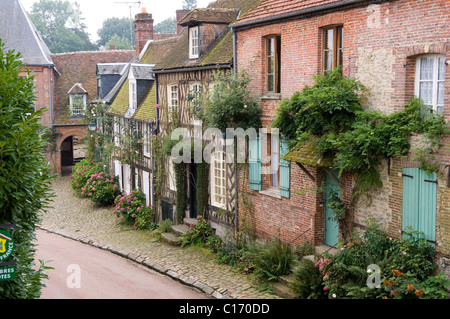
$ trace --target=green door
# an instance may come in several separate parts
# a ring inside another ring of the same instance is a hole
[[[417,168],[403,168],[403,178],[402,229],[403,232],[413,230],[422,232],[427,240],[434,243],[436,239],[436,207],[437,185],[437,177],[435,173],[429,175],[424,171]]]
[[[338,244],[339,230],[338,222],[335,219],[335,215],[332,209],[327,206],[332,201],[334,197],[340,198],[341,192],[340,187],[336,180],[335,180],[327,174],[325,176],[325,185],[324,189],[325,203],[325,244],[329,246],[335,246]],[[334,176],[338,176],[337,171],[333,171]]]

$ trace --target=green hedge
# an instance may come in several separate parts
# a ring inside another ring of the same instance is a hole
[[[35,96],[32,75],[23,77],[19,75],[23,66],[20,60],[20,54],[4,50],[4,44],[0,41],[0,177],[0,224],[16,223],[16,228],[7,230],[12,236],[15,242],[15,249],[7,261],[17,260],[15,280],[0,281],[0,298],[9,299],[30,299],[39,298],[41,294],[42,279],[46,277],[42,265],[37,271],[35,264],[35,234],[36,226],[40,221],[40,214],[48,207],[51,196],[50,174],[48,164],[44,156],[48,144],[45,138],[48,134],[39,121],[45,110],[34,111]]]

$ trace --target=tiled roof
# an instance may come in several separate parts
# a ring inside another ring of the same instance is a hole
[[[133,118],[139,120],[143,121],[147,121],[151,120],[155,118],[156,112],[155,108],[156,106],[155,102],[156,102],[155,98],[156,92],[156,86],[153,84],[151,89],[146,96],[138,109],[133,116]]]
[[[293,14],[300,11],[313,8],[319,8],[323,6],[335,3],[338,4],[340,1],[343,5],[349,2],[348,0],[265,0],[254,9],[247,13],[242,15],[235,24],[237,26],[244,23],[255,22],[268,18],[275,18],[287,14]]]
[[[116,63],[129,62],[134,56],[135,50],[118,50],[116,51],[88,51],[65,53],[55,54],[51,55],[56,67],[60,74],[56,81],[55,96],[56,96],[54,124],[77,124],[84,123],[84,119],[76,119],[70,118],[69,103],[69,90],[78,84],[87,92],[87,101],[88,103],[97,97],[97,64],[102,63]]]
[[[108,111],[108,112],[112,114],[124,116],[126,113],[128,109],[129,105],[129,81],[127,78],[110,107]]]
[[[297,145],[291,148],[287,154],[282,158],[290,162],[295,162],[307,165],[318,167],[331,167],[333,164],[333,156],[325,156],[320,154],[316,148],[313,141],[309,141],[301,145]]]
[[[183,32],[177,39],[176,43],[171,50],[160,62],[155,65],[154,70],[162,71],[163,70],[189,68],[199,66],[212,66],[231,63],[233,58],[231,30],[226,29],[221,36],[212,43],[207,51],[203,53],[197,60],[189,60],[189,51],[188,32]],[[214,8],[218,12],[232,12],[236,9],[240,10],[242,13],[252,9],[262,1],[260,0],[218,0],[208,5],[208,9],[204,11],[212,14]],[[223,10],[225,9],[234,9],[232,10]]]
[[[183,26],[187,26],[195,24],[202,22],[205,23],[209,23],[228,24],[235,20],[240,10],[236,8],[198,8],[189,12],[178,24]]]

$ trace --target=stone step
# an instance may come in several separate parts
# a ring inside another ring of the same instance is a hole
[[[296,299],[297,297],[293,291],[287,286],[281,283],[276,283],[272,285],[272,289],[276,295],[286,299]]]
[[[193,218],[185,218],[184,217],[183,222],[187,227],[191,227],[189,226],[193,224],[194,225],[196,225],[198,223],[197,219]]]
[[[281,276],[278,278],[278,282],[283,285],[288,287],[292,287],[290,286],[295,283],[296,279],[295,276],[291,275],[283,275],[285,276]]]
[[[317,262],[318,258],[317,256],[313,255],[307,255],[309,256],[305,256],[301,259],[308,259],[314,262],[315,263]]]
[[[162,233],[161,236],[161,241],[171,245],[177,246],[181,245],[181,241],[175,234],[171,233]]]
[[[327,245],[322,244],[324,245],[315,246],[316,254],[316,255],[320,255],[327,251],[332,255],[336,255],[338,253],[338,249],[335,248]]]
[[[180,224],[178,225],[172,225],[172,231],[175,235],[180,236],[185,233],[189,230],[189,227],[184,224]]]

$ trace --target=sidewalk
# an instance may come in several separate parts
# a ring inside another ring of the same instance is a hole
[[[113,252],[171,277],[187,285],[197,288],[213,298],[262,299],[280,299],[276,295],[258,290],[257,282],[249,275],[241,274],[228,265],[219,265],[215,260],[215,254],[208,251],[194,248],[181,248],[154,241],[149,231],[138,231],[129,226],[119,225],[119,219],[112,214],[112,208],[97,206],[87,199],[79,198],[70,185],[70,176],[59,178],[53,181],[53,189],[56,196],[50,210],[43,215],[40,228],[70,238]]]

